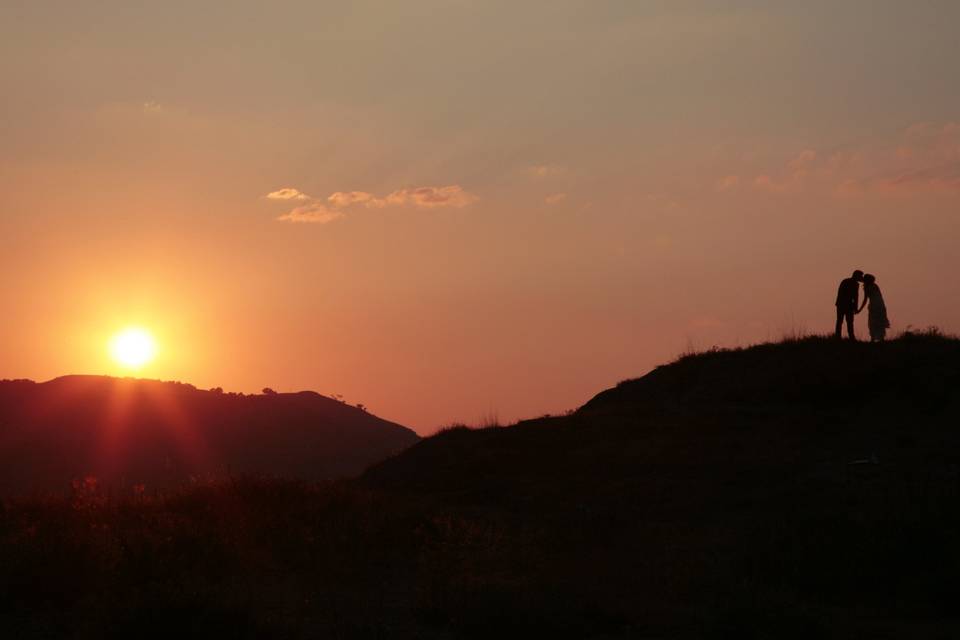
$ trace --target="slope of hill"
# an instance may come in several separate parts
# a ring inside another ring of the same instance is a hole
[[[683,491],[670,491],[671,500],[691,500],[695,494],[735,488],[769,490],[771,479],[813,478],[843,480],[851,462],[876,457],[884,470],[919,463],[914,457],[923,454],[925,473],[947,473],[960,459],[953,421],[960,413],[960,340],[924,334],[876,345],[815,338],[735,350],[719,350],[690,356],[602,392],[570,415],[523,421],[510,428],[449,429],[368,470],[365,479],[370,485],[432,494],[466,502],[518,503],[548,494],[565,501],[601,502],[621,493],[663,491],[668,485],[685,484]]]
[[[66,490],[73,479],[91,475],[110,485],[145,483],[152,488],[185,482],[192,477],[250,473],[316,479],[357,474],[369,465],[419,440],[411,430],[312,392],[259,395],[241,395],[199,390],[188,384],[97,376],[66,376],[42,383],[21,380],[0,382],[0,493],[10,494],[38,490]]]
[[[841,637],[870,628],[872,634],[954,636],[960,629],[952,596],[960,586],[960,558],[954,541],[960,534],[960,341],[931,334],[907,336],[881,345],[853,344],[818,338],[689,356],[601,393],[571,415],[523,422],[508,428],[446,430],[369,469],[362,480],[367,486],[433,499],[457,512],[506,524],[538,560],[523,560],[523,552],[513,548],[519,568],[513,575],[620,620],[649,629],[651,638],[680,632],[725,637]]]

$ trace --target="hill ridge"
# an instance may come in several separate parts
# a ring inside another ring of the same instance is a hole
[[[312,391],[258,394],[247,394],[200,389],[185,382],[82,374],[62,376],[44,382],[0,380],[0,494],[65,489],[73,477],[92,474],[108,482],[145,482],[158,487],[183,483],[196,476],[221,476],[231,473],[264,474],[317,480],[359,474],[369,465],[419,440],[411,429]]]
[[[531,486],[531,495],[566,493],[586,499],[592,491],[605,491],[607,482],[619,481],[612,469],[641,476],[645,471],[628,469],[630,464],[662,464],[649,453],[659,448],[677,457],[670,460],[679,467],[720,462],[711,447],[723,450],[749,442],[759,459],[781,458],[789,466],[802,454],[821,465],[804,472],[821,473],[825,464],[841,470],[843,458],[861,458],[903,440],[915,421],[924,420],[934,431],[944,429],[944,416],[960,412],[960,340],[934,334],[911,334],[883,344],[852,344],[822,337],[695,354],[658,367],[641,378],[627,380],[599,393],[571,414],[520,421],[511,427],[448,430],[425,439],[396,456],[371,467],[363,479],[376,487],[442,494],[469,501],[475,495],[483,500],[512,502],[510,485]],[[607,460],[612,471],[595,470],[588,488],[571,480],[584,459]],[[739,450],[732,458],[748,468],[758,460]],[[543,491],[551,483],[563,489]]]

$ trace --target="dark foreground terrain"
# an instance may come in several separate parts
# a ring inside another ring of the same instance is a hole
[[[425,638],[482,637],[659,638],[954,638],[960,636],[960,430],[960,340],[914,334],[880,346],[813,339],[691,356],[600,394],[575,413],[501,428],[447,430],[372,468],[357,480],[323,484],[249,479],[203,482],[159,494],[146,488],[108,497],[94,481],[76,483],[70,496],[6,500],[0,511],[0,625],[7,637],[238,637]]]

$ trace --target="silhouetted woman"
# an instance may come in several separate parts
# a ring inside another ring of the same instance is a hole
[[[886,335],[886,331],[890,326],[884,301],[879,287],[876,283],[876,277],[870,273],[863,276],[864,288],[864,300],[857,314],[869,303],[868,316],[868,326],[872,342],[884,341]]]

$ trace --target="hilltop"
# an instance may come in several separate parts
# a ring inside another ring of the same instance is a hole
[[[41,490],[66,490],[74,479],[95,475],[99,482],[117,488],[143,483],[151,489],[184,483],[192,477],[224,477],[229,474],[261,474],[317,480],[357,474],[370,464],[419,440],[411,430],[330,398],[311,392],[246,395],[200,390],[188,384],[102,376],[64,376],[41,384],[26,380],[0,381],[0,495]]]
[[[548,495],[564,501],[587,500],[603,503],[613,495],[664,489],[664,483],[698,484],[673,493],[670,500],[690,499],[692,491],[712,493],[731,483],[746,489],[769,490],[772,478],[843,478],[849,462],[873,457],[882,461],[884,470],[924,452],[937,459],[924,462],[926,470],[946,470],[960,461],[948,444],[957,441],[953,421],[960,412],[960,341],[935,334],[915,334],[882,344],[852,343],[817,337],[740,349],[718,350],[687,356],[602,392],[568,415],[524,421],[507,428],[449,429],[370,469],[364,479],[372,485],[438,495],[454,500],[506,503],[522,502],[525,489],[531,502]]]
[[[543,556],[537,581],[550,583],[578,602],[592,602],[611,619],[665,631],[724,637],[841,637],[855,629],[928,633],[938,628],[960,630],[951,595],[959,587],[960,561],[954,542],[960,531],[960,341],[933,333],[907,335],[883,344],[848,343],[820,337],[690,355],[600,393],[569,415],[525,421],[506,428],[455,428],[442,432],[371,468],[362,479],[367,486],[435,500],[460,513],[478,514],[534,533]]]

